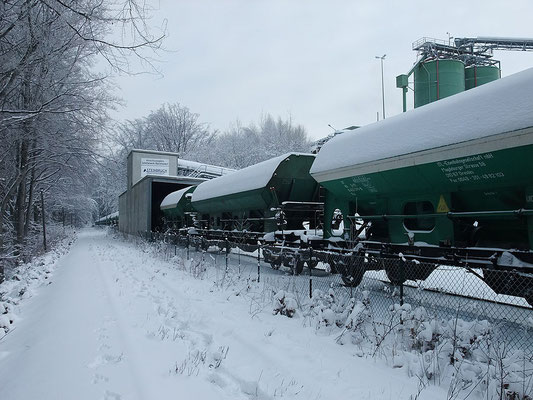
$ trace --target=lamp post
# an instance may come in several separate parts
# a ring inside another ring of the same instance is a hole
[[[445,33],[448,35],[448,46],[451,46],[451,39],[454,37],[448,32]]]
[[[383,115],[383,119],[385,119],[385,109],[384,90],[384,74],[383,63],[386,56],[386,54],[382,55],[384,56],[375,56],[376,59],[380,59],[381,63],[381,77],[382,95],[382,99]]]

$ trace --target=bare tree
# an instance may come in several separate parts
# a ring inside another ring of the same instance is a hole
[[[162,105],[158,110],[151,112],[146,118],[127,121],[119,126],[113,140],[122,148],[124,157],[132,148],[139,148],[179,153],[183,157],[190,157],[194,158],[199,149],[212,141],[215,133],[211,131],[207,124],[199,122],[199,114],[193,113],[187,108],[177,103]]]
[[[21,247],[30,230],[32,212],[35,215],[34,198],[37,190],[43,190],[52,204],[68,202],[85,210],[91,202],[86,185],[90,165],[101,160],[96,153],[101,131],[108,119],[106,111],[117,100],[109,95],[108,76],[94,72],[93,67],[97,57],[104,57],[112,71],[131,72],[128,56],[137,56],[143,63],[151,65],[151,58],[144,51],[155,51],[160,48],[164,32],[164,26],[159,35],[152,35],[146,24],[147,8],[143,1],[127,0],[116,2],[104,0],[4,0],[0,5],[0,142],[0,254],[8,252],[6,245],[14,233],[15,242]]]
[[[269,113],[261,117],[258,125],[252,124],[244,126],[237,120],[230,129],[216,139],[216,152],[210,154],[209,161],[217,164],[234,168],[242,168],[291,151],[308,152],[310,147],[310,142],[304,127],[300,125],[294,125],[290,116],[286,121],[279,117],[275,120]]]
[[[165,104],[156,111],[151,113],[147,118],[147,133],[152,137],[153,145],[158,150],[175,152],[186,155],[210,141],[213,136],[209,129],[208,125],[199,122],[199,114],[193,113],[186,107],[182,106],[178,103],[173,104]]]

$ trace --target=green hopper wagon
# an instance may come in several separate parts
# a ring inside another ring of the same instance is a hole
[[[366,227],[365,249],[376,253],[410,259],[483,268],[484,279],[496,292],[526,297],[530,303],[533,299],[533,129],[533,68],[455,95],[371,125],[337,136],[323,147],[311,169],[311,175],[326,189],[325,230],[326,237],[332,233],[328,224],[335,209],[341,209],[345,218],[345,237],[349,237],[357,222]],[[424,279],[432,272],[430,268],[418,273],[406,274],[407,279]],[[511,280],[519,280],[518,291],[509,288]],[[501,271],[520,271],[513,275],[497,276]],[[396,280],[393,271],[386,271]]]
[[[191,204],[191,196],[197,186],[190,186],[171,193],[164,198],[160,206],[164,216],[166,227],[175,230],[189,226],[191,222],[191,215],[193,211]]]
[[[312,224],[311,217],[305,212],[290,214],[283,214],[283,206],[294,205],[296,209],[318,197],[318,184],[308,173],[316,155],[300,153],[288,153],[229,174],[203,183],[198,186],[192,197],[192,205],[199,215],[199,222],[202,228],[211,230],[256,232],[261,233],[272,232],[278,229],[303,229],[302,223],[306,220]]]

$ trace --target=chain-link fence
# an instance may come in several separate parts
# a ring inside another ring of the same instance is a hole
[[[310,298],[328,293],[340,303],[347,304],[350,299],[370,299],[375,318],[387,321],[395,305],[407,303],[413,308],[422,307],[429,317],[437,320],[488,321],[497,336],[513,348],[533,353],[533,309],[523,296],[527,297],[529,281],[519,272],[475,269],[447,266],[394,259],[376,258],[347,252],[316,250],[311,248],[297,249],[269,244],[231,241],[223,239],[209,239],[193,235],[171,235],[151,232],[142,234],[138,237],[164,244],[166,253],[188,259],[202,257],[219,268],[240,267],[257,281],[269,286],[273,292],[284,290],[295,294],[301,299]],[[497,294],[496,291],[516,294]]]

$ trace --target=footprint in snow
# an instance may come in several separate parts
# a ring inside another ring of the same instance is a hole
[[[93,369],[103,365],[110,364],[116,364],[122,361],[124,357],[122,353],[120,355],[116,356],[107,354],[105,355],[98,355],[92,362],[87,365],[89,369],[90,368]]]
[[[103,400],[121,400],[121,398],[122,398],[120,394],[116,393],[106,390],[104,394]]]
[[[223,388],[227,387],[228,383],[226,381],[220,374],[216,373],[210,373],[207,378],[209,382],[221,388]]]
[[[102,383],[103,382],[105,383],[109,381],[109,378],[106,376],[99,374],[94,374],[92,382],[94,384]]]
[[[98,347],[98,351],[109,350],[110,348],[110,346],[108,344],[104,343],[102,344]]]

